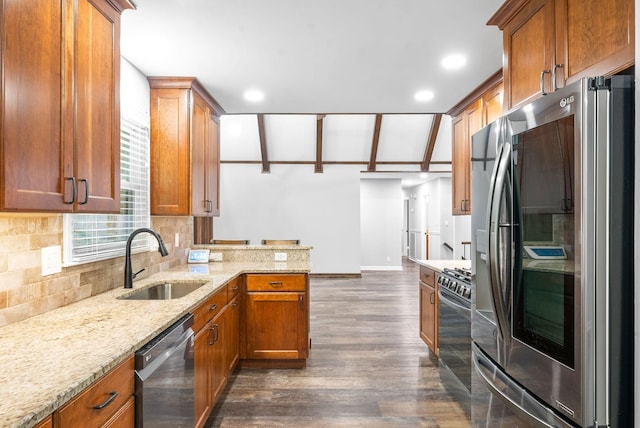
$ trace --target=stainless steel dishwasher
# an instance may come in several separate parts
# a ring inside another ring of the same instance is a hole
[[[136,381],[136,427],[193,427],[195,423],[194,392],[194,333],[192,329],[194,318],[192,314],[187,314],[135,353]]]

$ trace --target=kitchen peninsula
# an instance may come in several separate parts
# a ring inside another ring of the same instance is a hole
[[[226,249],[235,252],[234,258],[228,256],[226,261],[197,265],[183,265],[135,282],[133,290],[118,288],[16,323],[0,328],[0,346],[4,351],[0,356],[0,389],[4,398],[0,404],[0,425],[7,427],[31,427],[52,414],[108,372],[130,358],[141,347],[187,313],[192,312],[236,278],[271,276],[303,276],[306,280],[309,269],[309,247],[296,246],[297,255],[280,262],[261,260],[267,250],[275,252],[274,248],[242,249],[244,257],[237,253],[239,249]],[[121,298],[160,281],[207,281],[204,285],[184,297],[168,300],[126,300]],[[291,254],[287,248],[279,247],[278,251]],[[308,320],[308,301],[306,301],[307,315]]]

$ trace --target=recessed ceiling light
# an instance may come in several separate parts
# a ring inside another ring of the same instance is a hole
[[[442,67],[449,70],[453,70],[458,69],[464,66],[467,60],[465,56],[460,54],[455,54],[444,57],[441,63]]]
[[[426,102],[431,100],[434,98],[434,94],[432,91],[428,90],[422,90],[415,93],[414,98],[417,101],[422,102]]]
[[[259,102],[263,100],[264,98],[264,94],[262,91],[255,89],[251,89],[244,92],[244,97],[247,101],[254,102]]]

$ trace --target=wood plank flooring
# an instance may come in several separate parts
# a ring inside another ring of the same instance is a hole
[[[362,278],[312,278],[310,284],[312,346],[306,369],[295,370],[242,369],[235,372],[208,421],[206,427],[437,427],[469,427],[469,403],[460,382],[445,369],[438,367],[437,358],[431,354],[419,337],[418,265],[405,260],[402,271],[363,272]]]

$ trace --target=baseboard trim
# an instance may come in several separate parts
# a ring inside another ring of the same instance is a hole
[[[361,266],[361,270],[364,271],[400,271],[402,270],[402,266]]]
[[[361,278],[361,273],[310,273],[309,276],[311,278]]]

